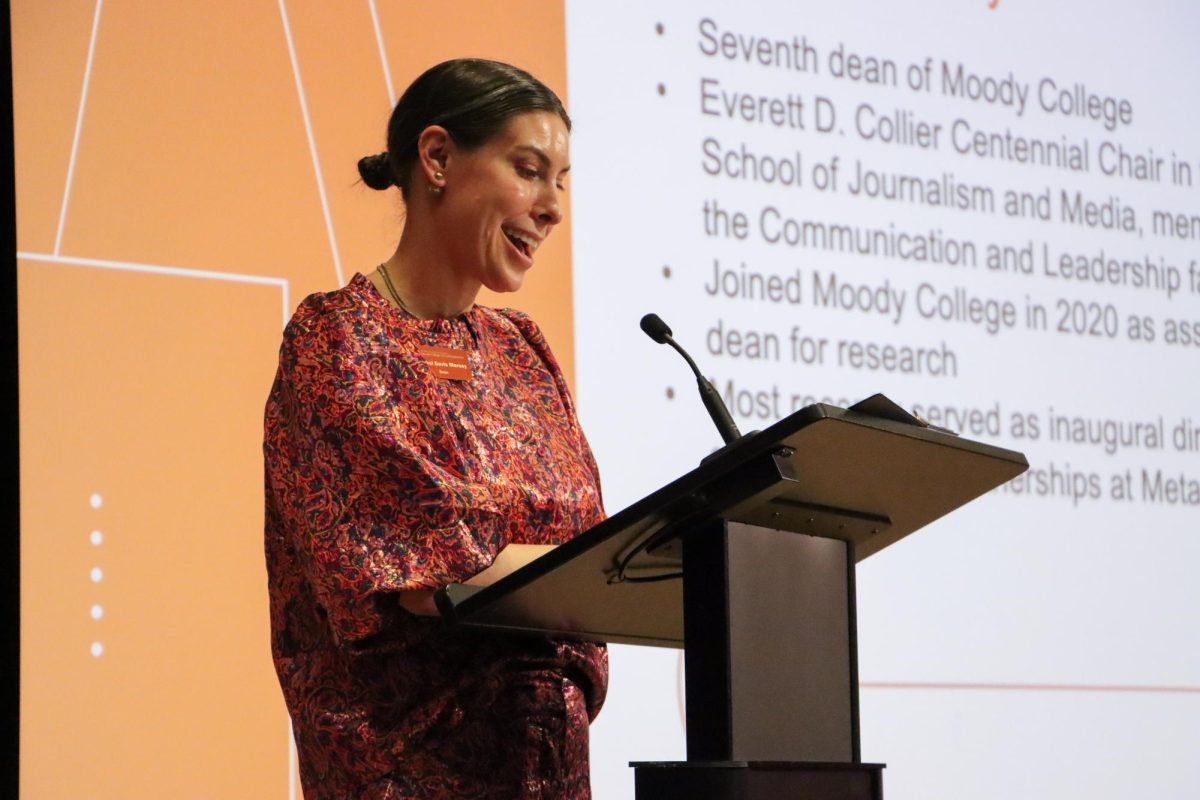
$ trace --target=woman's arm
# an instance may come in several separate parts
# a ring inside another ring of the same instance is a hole
[[[492,564],[466,581],[466,585],[481,586],[489,586],[554,549],[555,545],[510,544],[501,550]],[[439,613],[434,600],[434,590],[422,589],[402,592],[399,596],[399,604],[407,611],[418,616],[437,616]]]

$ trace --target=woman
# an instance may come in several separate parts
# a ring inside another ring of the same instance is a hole
[[[400,188],[407,218],[396,252],[368,276],[356,275],[344,289],[306,298],[285,330],[278,373],[265,410],[266,540],[275,664],[292,719],[306,798],[588,798],[587,726],[603,702],[607,679],[607,653],[599,646],[534,638],[511,638],[449,627],[431,615],[434,589],[481,573],[507,544],[559,544],[603,519],[598,474],[559,367],[537,327],[520,312],[482,308],[473,303],[481,287],[505,292],[518,290],[541,244],[561,219],[570,121],[557,96],[533,77],[510,65],[474,59],[445,62],[422,74],[402,95],[389,121],[386,153],[361,160],[363,182],[375,189]]]

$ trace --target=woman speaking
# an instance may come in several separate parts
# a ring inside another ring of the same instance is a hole
[[[556,545],[603,519],[598,474],[560,368],[535,323],[519,312],[474,305],[481,287],[506,293],[519,289],[542,244],[562,218],[570,120],[555,93],[521,69],[497,62],[464,58],[432,67],[403,93],[389,120],[386,152],[359,161],[363,181],[374,189],[400,188],[406,219],[396,251],[368,275],[356,274],[345,288],[305,298],[287,327],[265,416],[266,542],[274,661],[293,724],[306,799],[397,800],[411,798],[589,798],[587,726],[604,701],[608,657],[601,646],[546,639],[508,637],[450,627],[431,614],[434,589],[479,575],[508,545]]]

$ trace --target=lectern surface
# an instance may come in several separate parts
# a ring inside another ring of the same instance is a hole
[[[763,431],[739,440],[715,457],[552,552],[485,589],[450,585],[437,598],[444,615],[461,623],[515,631],[529,631],[589,640],[675,647],[683,646],[682,588],[677,576],[681,565],[681,540],[697,522],[716,518],[853,543],[856,561],[863,559],[1026,470],[1028,465],[1022,454],[925,428],[817,403],[799,411]]]

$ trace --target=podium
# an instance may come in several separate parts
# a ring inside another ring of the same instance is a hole
[[[448,585],[436,597],[442,616],[458,624],[592,641],[685,648],[687,762],[634,762],[638,800],[757,798],[819,800],[877,800],[882,797],[882,765],[860,762],[854,564],[1028,469],[1023,454],[964,439],[921,422],[878,395],[849,409],[815,404],[726,446],[694,469],[565,544],[486,588]]]

